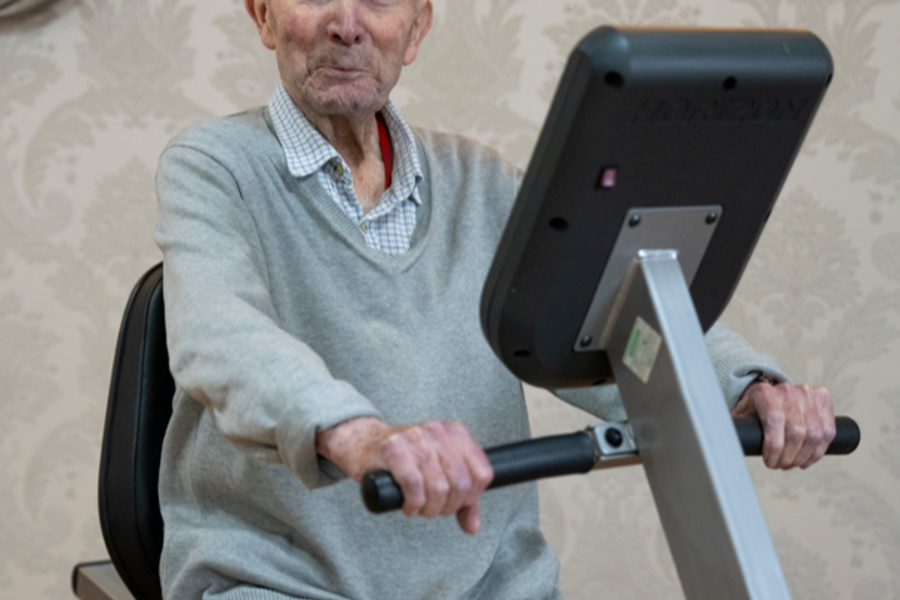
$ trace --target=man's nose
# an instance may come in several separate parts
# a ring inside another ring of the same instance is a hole
[[[329,39],[334,42],[346,45],[351,45],[361,42],[364,31],[362,27],[359,0],[332,0],[332,13],[328,19],[327,32]]]

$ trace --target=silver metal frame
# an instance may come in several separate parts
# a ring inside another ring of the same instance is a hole
[[[638,252],[623,283],[607,351],[633,432],[635,445],[646,473],[686,598],[690,600],[790,600],[789,594],[728,410],[703,338],[703,333],[675,250],[643,250]],[[630,343],[635,341],[637,318],[661,337],[656,356],[644,357],[643,370],[633,370],[624,359]]]

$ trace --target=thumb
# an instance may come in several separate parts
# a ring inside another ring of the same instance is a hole
[[[748,417],[757,416],[758,412],[755,401],[753,390],[747,390],[741,397],[732,409],[731,414],[732,417]]]

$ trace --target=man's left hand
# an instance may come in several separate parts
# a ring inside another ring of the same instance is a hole
[[[775,385],[764,382],[752,384],[747,388],[731,412],[732,417],[758,417],[762,423],[764,431],[763,460],[768,467],[774,469],[790,469],[798,466],[804,469],[815,463],[824,455],[836,432],[833,406],[830,394],[826,388],[782,383]]]

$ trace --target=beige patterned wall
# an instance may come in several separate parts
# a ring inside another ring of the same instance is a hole
[[[819,34],[831,48],[837,67],[835,81],[726,319],[760,348],[776,355],[794,377],[831,386],[839,412],[855,415],[864,429],[864,444],[853,457],[829,460],[807,472],[769,473],[753,461],[752,474],[795,599],[900,600],[900,276],[900,0],[444,0],[436,3],[437,23],[418,61],[406,74],[394,96],[412,123],[471,135],[494,146],[519,165],[526,164],[568,50],[582,33],[601,23],[807,27]],[[153,179],[156,158],[168,138],[196,121],[265,102],[275,81],[272,57],[263,50],[239,0],[60,0],[29,18],[0,21],[0,599],[67,598],[69,569],[76,561],[104,557],[96,515],[95,481],[107,383],[118,320],[131,283],[160,256],[150,240],[155,207]],[[569,598],[670,599],[682,596],[641,469],[634,468],[542,484],[544,528],[563,560],[563,588]],[[536,434],[563,432],[582,425],[589,418],[536,390],[530,398]]]

